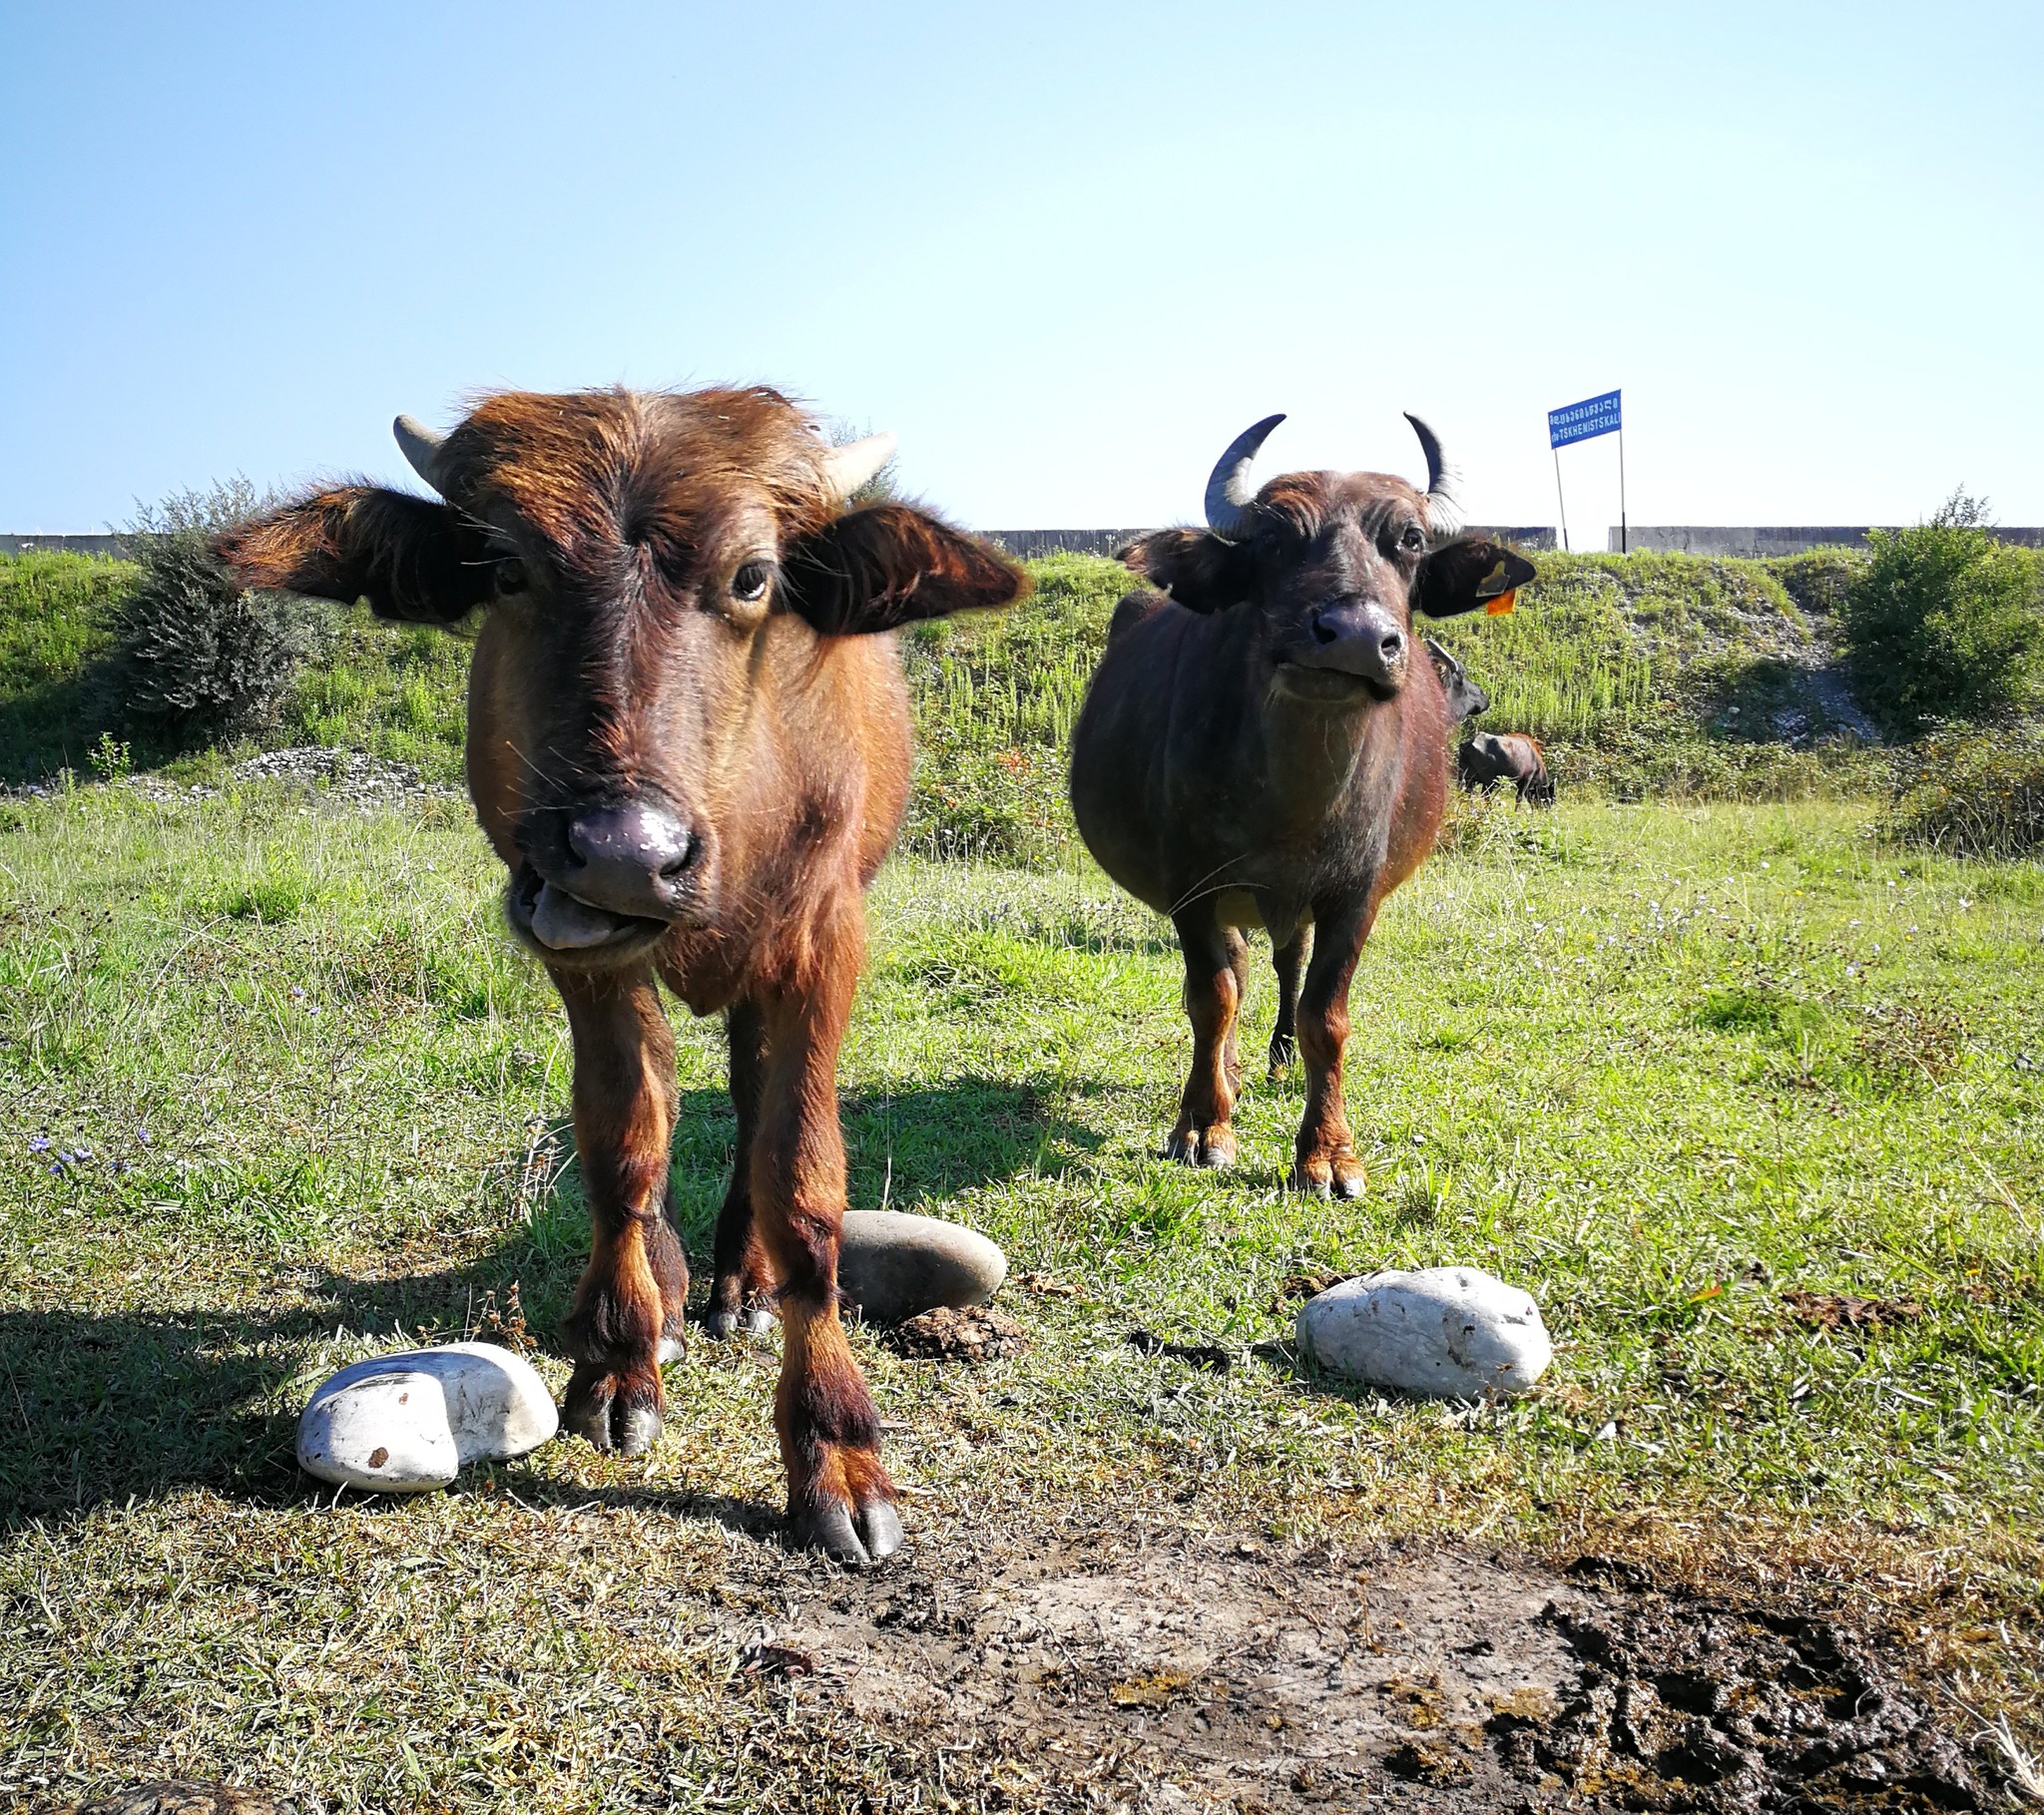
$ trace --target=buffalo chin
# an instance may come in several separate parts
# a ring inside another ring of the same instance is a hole
[[[642,953],[670,930],[666,921],[617,914],[587,904],[548,883],[529,864],[520,867],[506,889],[505,914],[514,934],[533,952],[549,963],[593,967],[606,966]]]
[[[1275,666],[1275,677],[1280,687],[1295,697],[1325,704],[1387,703],[1399,696],[1400,687],[1334,669],[1309,667],[1281,659]]]

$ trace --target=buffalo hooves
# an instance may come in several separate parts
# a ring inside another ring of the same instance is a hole
[[[1205,1131],[1175,1132],[1168,1139],[1163,1156],[1179,1163],[1213,1169],[1223,1169],[1232,1165],[1238,1155],[1234,1135],[1224,1128]]]
[[[704,1320],[705,1331],[712,1338],[721,1340],[733,1336],[739,1328],[739,1313],[729,1310],[719,1309],[708,1312]]]
[[[662,1426],[661,1414],[651,1406],[617,1406],[612,1420],[618,1453],[627,1458],[639,1456],[650,1450],[658,1439]]]
[[[866,1548],[873,1561],[881,1561],[900,1550],[904,1542],[904,1536],[897,1512],[891,1503],[879,1499],[863,1508],[861,1521]]]
[[[836,1501],[796,1513],[791,1520],[792,1534],[797,1544],[826,1553],[832,1560],[848,1568],[858,1568],[883,1560],[900,1549],[904,1539],[898,1516],[890,1503],[876,1499],[858,1510],[856,1521],[848,1504]]]
[[[1366,1172],[1360,1163],[1350,1158],[1330,1162],[1324,1159],[1295,1162],[1287,1179],[1287,1189],[1297,1192],[1345,1200],[1362,1197],[1366,1188]]]
[[[660,1340],[657,1351],[657,1365],[665,1366],[683,1358],[686,1353],[686,1341],[681,1335],[664,1335]]]
[[[776,1321],[774,1311],[763,1306],[755,1306],[743,1313],[742,1326],[749,1335],[762,1336],[771,1333]]]

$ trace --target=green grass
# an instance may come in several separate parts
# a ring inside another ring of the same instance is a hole
[[[1489,728],[1528,731],[1547,741],[1564,787],[1622,797],[1783,798],[1881,790],[1885,771],[1863,752],[1821,744],[1829,720],[1810,688],[1808,668],[1827,654],[1828,627],[1850,558],[1818,556],[1769,563],[1658,556],[1545,556],[1515,615],[1428,627],[1461,655],[1494,698]],[[902,640],[916,707],[920,767],[906,840],[923,852],[1045,863],[1070,856],[1074,840],[1064,802],[1064,751],[1115,603],[1135,583],[1115,562],[1063,555],[1032,565],[1037,594],[1016,612],[918,627]],[[0,668],[0,780],[21,782],[81,763],[112,715],[92,684],[109,607],[134,570],[59,555],[0,559],[0,604],[9,605]],[[260,742],[349,746],[408,763],[439,782],[459,778],[467,643],[431,629],[380,624],[357,612],[324,660],[309,668]],[[185,774],[217,767],[205,754],[181,762]],[[1784,738],[1788,723],[1799,724],[1798,748]]]
[[[852,1198],[964,1220],[1079,1295],[1005,1294],[1034,1348],[978,1373],[901,1362],[860,1332],[919,1553],[916,1595],[943,1593],[931,1561],[1192,1528],[1304,1540],[1443,1531],[1568,1555],[1590,1543],[1665,1570],[1802,1594],[1858,1588],[1951,1652],[2000,1698],[2034,1708],[2044,1478],[2044,878],[2035,867],[1886,852],[1854,806],[1562,808],[1477,814],[1387,910],[1357,979],[1348,1097],[1372,1179],[1364,1199],[1333,1207],[1279,1191],[1301,1091],[1253,1082],[1241,1112],[1242,1166],[1222,1177],[1157,1161],[1188,1053],[1169,930],[1089,871],[896,861],[873,892],[874,952],[842,1064]],[[514,1286],[543,1337],[566,1305],[586,1242],[566,1116],[569,1052],[552,992],[497,930],[495,869],[463,808],[363,815],[264,787],[155,804],[120,785],[0,806],[0,1798],[172,1772],[298,1785],[342,1809],[725,1807],[910,1803],[881,1740],[733,1680],[743,1633],[839,1588],[823,1567],[772,1549],[771,1370],[753,1349],[700,1345],[670,1371],[671,1425],[653,1457],[625,1465],[566,1441],[417,1504],[328,1506],[290,1467],[293,1414],[323,1372],[371,1349],[483,1327]],[[1481,1263],[1535,1291],[1559,1349],[1537,1397],[1476,1415],[1312,1383],[1282,1360],[1291,1273],[1454,1261]],[[699,1255],[722,1188],[732,1130],[716,1029],[681,1028],[677,1198]],[[1883,1327],[1813,1328],[1789,1292],[1853,1294],[1905,1306]],[[1237,1365],[1214,1376],[1127,1347],[1130,1327],[1225,1345]],[[1272,991],[1258,983],[1247,1050],[1268,1034]]]

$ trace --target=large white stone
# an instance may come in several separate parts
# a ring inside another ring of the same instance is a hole
[[[1385,1270],[1341,1283],[1307,1301],[1296,1314],[1296,1346],[1322,1368],[1365,1383],[1429,1397],[1466,1398],[1524,1393],[1538,1381],[1554,1354],[1538,1306],[1528,1293],[1472,1267],[1438,1267],[1415,1271]]]
[[[374,1357],[339,1371],[314,1391],[299,1421],[297,1447],[299,1466],[319,1479],[368,1491],[409,1494],[446,1486],[471,1461],[509,1459],[532,1450],[557,1435],[558,1414],[544,1382],[529,1362],[511,1351],[488,1343],[458,1343]]]
[[[1008,1270],[1005,1254],[993,1241],[966,1227],[940,1219],[896,1211],[847,1211],[843,1216],[838,1265],[840,1290],[857,1303],[864,1318],[877,1323],[894,1324],[941,1306],[964,1308],[986,1303],[1004,1281]]]

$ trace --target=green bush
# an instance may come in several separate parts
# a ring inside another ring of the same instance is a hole
[[[261,501],[244,480],[204,493],[183,493],[144,513],[129,538],[141,576],[118,610],[106,681],[115,718],[159,746],[176,747],[221,740],[273,722],[302,666],[329,644],[337,621],[332,608],[290,596],[243,591],[211,549],[213,536],[260,507]]]
[[[2032,724],[1994,727],[1948,727],[1914,745],[1898,768],[1894,793],[1882,829],[1898,841],[1930,845],[1962,856],[2013,858],[2044,853],[2044,727]]]
[[[1913,738],[1934,718],[1978,719],[2021,706],[2031,694],[2044,645],[2039,563],[2029,552],[2000,543],[1986,531],[1982,503],[1957,491],[1927,524],[1891,533],[1872,532],[1868,563],[1847,585],[1842,630],[1854,689],[1863,707],[1892,735]]]

